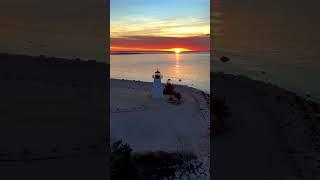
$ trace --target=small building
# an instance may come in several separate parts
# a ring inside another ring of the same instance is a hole
[[[161,80],[163,77],[159,71],[158,68],[157,70],[152,77],[154,80],[152,90],[152,98],[162,98],[163,96],[163,90]]]

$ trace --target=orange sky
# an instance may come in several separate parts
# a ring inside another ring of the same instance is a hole
[[[111,51],[170,51],[170,49],[175,48],[183,48],[192,51],[208,51],[209,49],[209,44],[210,36],[208,35],[203,35],[203,36],[181,37],[157,37],[147,36],[127,37],[115,38],[111,38]]]

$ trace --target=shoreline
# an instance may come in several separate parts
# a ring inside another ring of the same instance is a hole
[[[226,77],[231,78],[242,80],[248,80],[259,85],[263,83],[265,87],[270,87],[277,88],[280,90],[298,97],[299,98],[303,99],[306,101],[311,101],[320,104],[320,98],[314,97],[316,96],[311,96],[309,93],[305,92],[298,92],[285,87],[279,85],[275,83],[258,78],[253,78],[246,75],[234,74],[230,73],[218,72],[211,72],[211,82],[214,81],[214,76],[222,76]]]
[[[121,78],[123,79],[119,78],[110,78],[110,80],[125,81],[130,81],[140,83],[147,83],[151,84],[154,82],[143,81],[137,80],[127,79]],[[179,87],[183,87],[195,89],[197,91],[199,91],[208,95],[211,95],[203,90],[196,88],[186,85],[173,84],[175,85],[173,86]],[[162,85],[164,85],[167,83],[162,82]]]
[[[210,96],[210,89],[209,92],[208,92],[204,90],[193,87],[188,85],[176,84],[173,83],[174,86],[179,87],[191,88],[195,90],[205,94],[209,96]],[[122,78],[110,78],[110,82],[111,80],[126,81],[130,81],[140,83],[147,83],[151,84],[154,82],[146,81],[136,80],[132,79]],[[162,81],[163,88],[166,83],[164,82],[163,82]]]

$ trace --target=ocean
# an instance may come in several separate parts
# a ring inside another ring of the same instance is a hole
[[[320,67],[320,55],[311,51],[283,51],[264,49],[242,50],[216,50],[213,54],[211,68],[214,72],[222,72],[237,75],[244,75],[257,80],[262,80],[268,83],[276,84],[281,87],[297,93],[304,96],[308,94],[316,101],[320,101],[320,87],[319,83]],[[151,82],[153,81],[152,76],[157,69],[163,74],[163,82],[170,78],[176,84],[185,85],[199,89],[210,93],[210,53],[182,53],[178,55],[175,54],[155,53],[150,54],[117,54],[111,55],[110,62],[110,73],[111,78],[121,79],[136,80]],[[226,56],[230,58],[229,62],[223,63],[218,59],[222,56]]]
[[[262,49],[242,50],[235,50],[231,51],[229,50],[221,51],[223,50],[213,52],[214,56],[212,58],[212,70],[215,72],[224,72],[230,74],[247,76],[253,79],[262,80],[269,83],[275,84],[281,87],[297,93],[304,96],[308,94],[316,101],[320,101],[320,55],[317,51],[309,50],[295,50],[289,49],[286,51],[282,49],[281,51],[277,50]],[[230,58],[230,62],[223,63],[218,59],[222,56],[226,56]]]
[[[115,54],[111,55],[110,60],[110,77],[117,79],[138,80],[148,82],[153,82],[152,76],[157,69],[162,73],[163,77],[162,82],[166,83],[167,79],[171,79],[172,83],[180,85],[185,85],[199,89],[208,93],[210,93],[210,52],[195,52],[193,53],[182,53],[178,54],[172,53],[155,53],[133,54]]]

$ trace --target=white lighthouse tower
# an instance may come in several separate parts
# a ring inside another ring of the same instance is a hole
[[[163,90],[161,82],[162,76],[158,69],[157,70],[152,77],[153,77],[154,81],[152,89],[152,97],[155,98],[162,98],[163,96]]]

